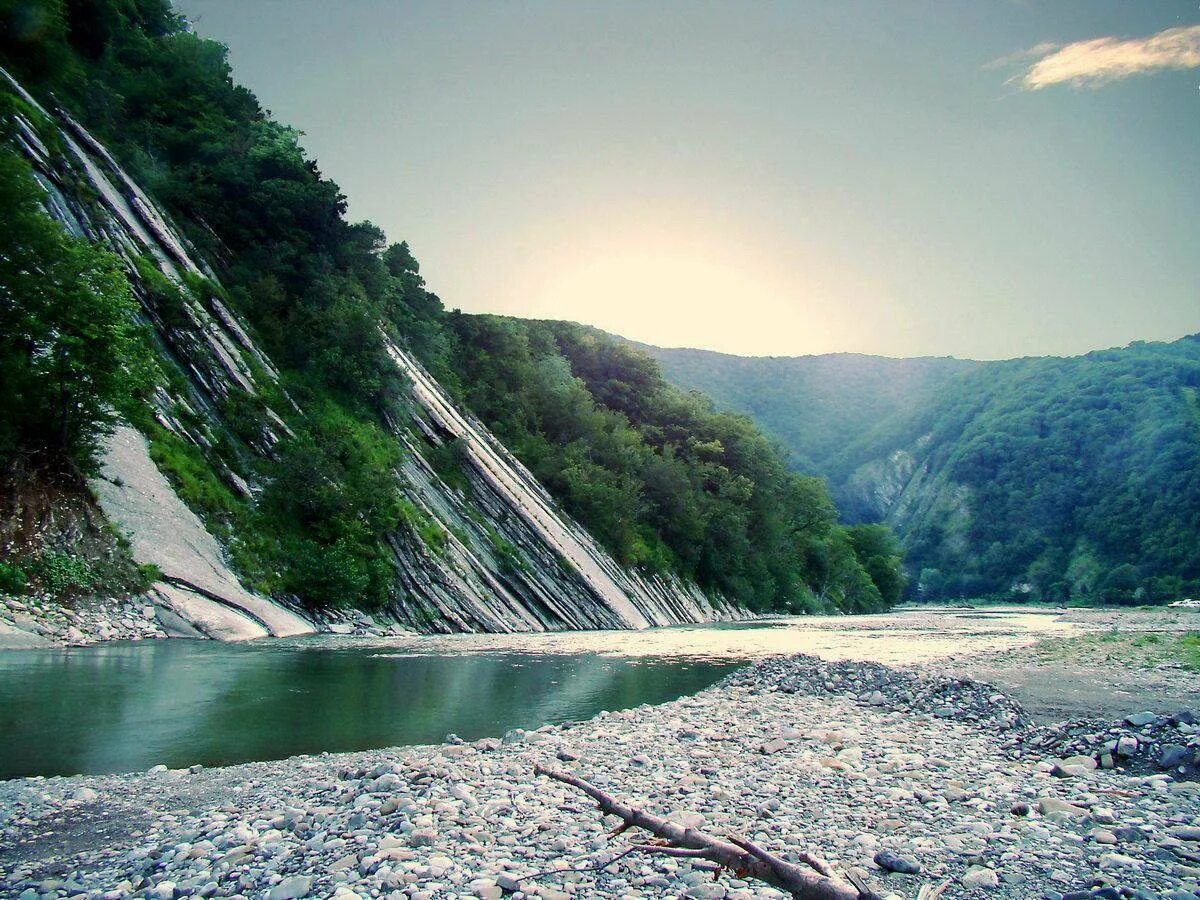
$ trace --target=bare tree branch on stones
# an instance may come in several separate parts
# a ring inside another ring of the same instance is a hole
[[[534,772],[578,789],[596,801],[602,813],[616,816],[623,821],[612,836],[634,827],[653,834],[656,840],[632,846],[604,865],[608,865],[631,852],[637,852],[708,861],[740,878],[752,878],[779,888],[802,900],[880,900],[879,895],[870,890],[859,873],[852,873],[847,880],[839,877],[829,865],[808,852],[800,851],[796,855],[802,866],[785,860],[744,838],[731,834],[725,839],[716,838],[697,829],[681,825],[624,803],[579,777],[570,773],[537,765]]]

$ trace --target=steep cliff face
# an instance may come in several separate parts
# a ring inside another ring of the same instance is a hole
[[[633,628],[734,617],[736,611],[727,604],[710,600],[697,588],[678,579],[648,578],[620,567],[585,530],[563,513],[532,475],[476,418],[457,408],[445,392],[410,354],[393,345],[389,351],[412,384],[412,420],[423,440],[435,446],[454,441],[470,485],[469,497],[447,486],[421,458],[414,434],[403,436],[409,448],[405,473],[411,498],[448,532],[440,558],[427,552],[424,560],[413,559],[408,544],[394,543],[399,557],[410,573],[406,614],[414,626],[413,614],[482,630],[536,630],[562,628]]]
[[[390,356],[411,386],[390,426],[405,452],[397,476],[424,525],[406,527],[388,538],[394,555],[395,589],[388,613],[399,622],[422,631],[527,631],[579,628],[629,628],[737,617],[740,611],[677,579],[648,578],[620,567],[581,527],[562,512],[532,476],[478,421],[459,408],[405,349],[391,345]],[[268,458],[288,428],[282,415],[304,415],[280,385],[277,369],[218,295],[216,274],[99,142],[65,112],[46,110],[5,73],[6,85],[20,96],[25,112],[17,114],[18,142],[45,190],[47,211],[75,235],[103,243],[122,256],[163,364],[173,375],[154,397],[154,419],[176,438],[202,450],[216,446],[232,426],[226,419],[229,400],[248,397],[265,406],[262,431],[249,441],[251,452]],[[93,485],[103,511],[130,538],[136,560],[157,565],[165,577],[155,588],[156,600],[213,638],[232,639],[304,633],[314,628],[303,616],[247,590],[232,571],[219,544],[175,494],[154,463],[145,439],[134,428],[122,427],[108,441],[101,477]],[[240,497],[252,502],[261,490],[252,464],[239,470],[215,460],[216,474]],[[455,447],[465,485],[450,486],[426,457],[433,448]],[[166,308],[158,297],[161,278],[180,288],[181,308]]]

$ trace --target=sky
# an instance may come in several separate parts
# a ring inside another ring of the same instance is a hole
[[[430,288],[452,309],[584,322],[649,343],[765,356],[850,351],[896,356],[947,355],[984,359],[1081,352],[1141,340],[1168,340],[1200,331],[1200,2],[1057,0],[814,2],[622,2],[398,2],[394,0],[175,0],[199,33],[227,44],[234,73],[277,118],[305,132],[303,144],[348,197],[353,219],[368,219],[411,246]]]

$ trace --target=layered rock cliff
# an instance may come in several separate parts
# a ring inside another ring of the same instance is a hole
[[[424,631],[529,631],[580,628],[629,628],[736,617],[740,611],[681,580],[646,576],[621,568],[587,532],[558,508],[547,492],[480,422],[460,408],[405,348],[391,344],[390,355],[410,387],[389,425],[404,452],[397,475],[404,493],[439,539],[431,544],[417,527],[405,527],[388,538],[394,558],[395,588],[387,612],[399,623]],[[211,449],[231,427],[224,417],[230,397],[250,397],[266,406],[261,432],[250,443],[252,452],[268,457],[288,427],[280,413],[304,415],[279,384],[278,371],[237,315],[219,298],[216,274],[98,140],[64,111],[45,109],[5,73],[6,86],[21,98],[16,138],[46,193],[46,211],[75,235],[105,244],[123,258],[162,363],[171,370],[170,387],[160,387],[153,403],[157,424],[193,447]],[[252,593],[239,581],[218,541],[176,495],[152,459],[146,440],[132,427],[120,427],[107,443],[102,474],[92,485],[106,517],[129,536],[136,560],[157,566],[163,577],[154,587],[154,600],[211,637],[233,639],[300,634],[314,629],[310,615]],[[219,476],[239,496],[252,502],[261,489],[250,465],[239,471],[210,456]],[[467,487],[448,485],[426,458],[430,448],[454,446]],[[155,298],[159,278],[181,287],[182,310],[167,311]],[[271,410],[269,402],[289,404],[293,409]]]

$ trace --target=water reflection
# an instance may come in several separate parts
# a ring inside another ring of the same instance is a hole
[[[594,654],[538,655],[507,652],[456,656],[419,654],[399,656],[299,641],[246,645],[172,641],[113,645],[96,648],[0,654],[0,777],[140,770],[159,763],[174,767],[197,763],[213,765],[310,753],[436,742],[451,730],[468,739],[551,722],[590,717],[600,710],[661,702],[702,689],[733,668],[734,662],[617,659]]]
[[[319,637],[236,645],[182,641],[127,643],[88,648],[0,653],[0,776],[131,771],[155,765],[221,764],[294,755],[440,741],[448,731],[468,739],[594,715],[597,711],[661,702],[702,689],[742,662],[783,653],[810,652],[829,658],[857,658],[899,663],[1027,643],[1044,632],[1070,628],[1049,615],[1019,612],[926,612],[871,617],[782,619],[734,625],[677,627],[635,632],[580,632],[534,635],[467,635],[377,640]]]

